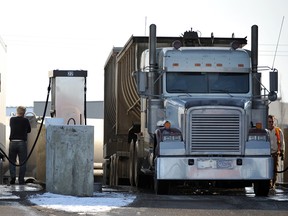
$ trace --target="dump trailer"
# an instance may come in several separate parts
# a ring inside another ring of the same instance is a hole
[[[179,37],[156,37],[156,26],[151,24],[149,37],[131,37],[123,48],[115,47],[110,54],[105,65],[104,72],[105,87],[104,96],[104,183],[114,185],[129,183],[138,187],[145,186],[153,186],[156,194],[166,194],[179,186],[192,187],[237,187],[254,186],[255,195],[267,195],[273,174],[273,163],[270,152],[270,141],[266,129],[269,102],[277,100],[278,71],[272,68],[270,72],[270,86],[269,91],[261,82],[261,75],[258,65],[258,26],[252,26],[252,42],[251,51],[243,48],[247,43],[246,37],[241,38],[229,37],[225,38],[207,37],[199,37],[196,31],[187,31]]]

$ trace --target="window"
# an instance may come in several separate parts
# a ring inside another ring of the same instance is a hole
[[[222,73],[216,72],[166,72],[166,91],[170,93],[249,93],[249,73],[235,73],[229,72]]]

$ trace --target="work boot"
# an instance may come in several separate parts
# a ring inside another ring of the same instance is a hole
[[[24,185],[25,184],[25,180],[23,179],[19,179],[19,185]]]
[[[270,189],[275,189],[275,182],[272,180],[270,180]]]
[[[10,184],[13,185],[15,184],[16,178],[17,177],[12,177],[10,181]]]

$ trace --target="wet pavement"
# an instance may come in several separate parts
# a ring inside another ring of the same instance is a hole
[[[3,216],[11,216],[9,215],[18,216],[38,216],[42,215],[43,216],[48,215],[44,212],[39,214],[39,213],[36,209],[36,211],[27,205],[27,204],[26,200],[29,195],[43,193],[45,192],[45,189],[39,184],[27,183],[29,184],[23,185],[17,185],[19,184],[11,185],[0,185],[0,215]]]
[[[30,204],[28,198],[35,194],[41,194],[46,193],[45,185],[36,183],[33,183],[28,183],[24,185],[14,184],[16,185],[10,185],[4,184],[0,185],[0,216],[6,215],[21,216],[25,216],[27,215],[32,216],[36,215],[40,216],[53,215],[70,215],[66,212],[56,212],[49,210],[41,210],[41,211]],[[204,190],[196,190],[189,196],[179,196],[175,195],[163,196],[155,196],[152,191],[140,191],[133,189],[129,186],[109,188],[103,186],[103,191],[110,191],[122,193],[128,191],[136,195],[138,201],[131,205],[138,208],[139,202],[141,203],[141,200],[147,204],[147,200],[152,199],[151,203],[156,203],[161,202],[162,198],[166,202],[170,200],[172,206],[173,202],[174,204],[175,199],[192,200],[196,197],[199,203],[199,198],[204,200],[209,199],[214,199],[216,194],[217,198],[219,193],[220,197],[223,195],[228,199],[231,197],[238,199],[240,194],[241,199],[247,197],[255,197],[254,193],[253,188],[245,188],[245,190],[231,190],[233,191],[227,190],[225,192],[222,190],[216,190],[208,192]],[[288,202],[288,185],[277,185],[276,190],[271,190],[268,197],[262,198],[253,199],[253,201],[262,200],[261,203],[271,200],[276,203],[273,204],[279,205],[284,202]],[[204,195],[199,197],[198,195]],[[124,211],[123,209],[118,211]]]
[[[43,187],[39,184],[31,183],[27,183],[29,184],[21,185],[16,184],[14,185],[0,185],[0,200],[18,200],[25,199],[27,195],[33,194],[36,193],[40,193],[45,191],[44,187]]]

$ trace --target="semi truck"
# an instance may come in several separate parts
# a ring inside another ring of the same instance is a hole
[[[271,180],[273,175],[273,164],[270,153],[270,141],[266,129],[269,104],[277,99],[278,71],[274,68],[269,68],[270,82],[269,90],[261,82],[262,67],[258,66],[258,25],[251,26],[251,50],[243,48],[247,43],[247,37],[215,37],[212,32],[210,37],[200,37],[196,31],[191,30],[184,32],[180,37],[156,37],[156,25],[151,24],[149,37],[143,37],[131,36],[127,43],[122,47],[114,47],[108,57],[104,67],[104,126],[103,155],[104,159],[103,174],[104,183],[109,185],[128,184],[139,187],[146,186],[153,187],[156,194],[167,194],[179,186],[192,187],[240,187],[253,186],[256,196],[268,195]]]

